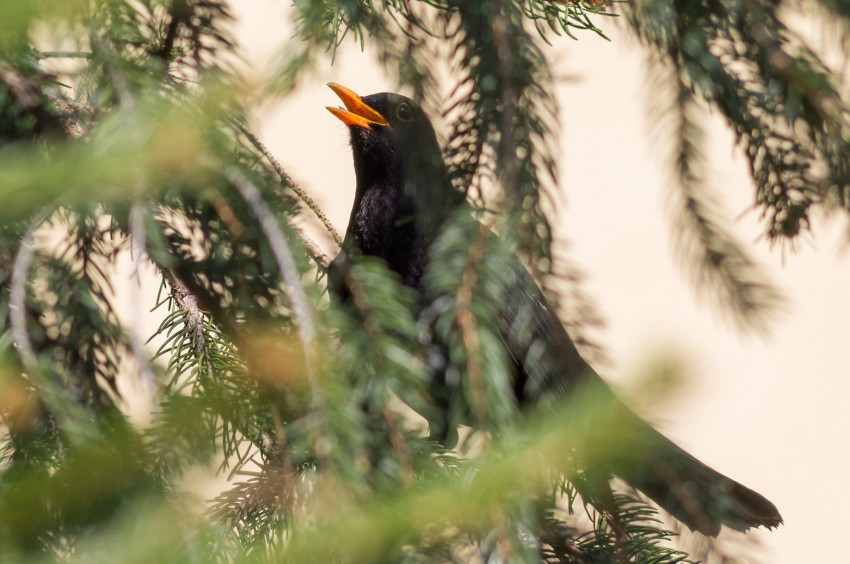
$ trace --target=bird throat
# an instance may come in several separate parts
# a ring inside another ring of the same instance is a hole
[[[415,216],[416,211],[411,198],[403,193],[399,186],[390,186],[379,184],[373,184],[362,191],[358,190],[357,198],[349,223],[347,236],[362,253],[380,258],[387,262],[389,268],[400,275],[404,284],[417,288],[424,269],[426,259],[422,236],[417,227]]]

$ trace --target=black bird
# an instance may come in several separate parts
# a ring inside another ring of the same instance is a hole
[[[774,504],[756,492],[706,466],[652,428],[617,399],[581,356],[529,273],[517,258],[509,253],[504,269],[511,282],[510,297],[501,304],[501,341],[515,364],[513,387],[519,406],[565,405],[582,390],[604,395],[616,404],[617,424],[639,440],[640,455],[610,459],[608,469],[649,497],[691,529],[715,537],[723,524],[740,532],[759,525],[772,528],[783,522]],[[437,239],[447,218],[466,203],[464,196],[451,185],[433,127],[417,103],[396,93],[380,93],[362,97],[339,84],[329,83],[346,108],[327,108],[349,127],[356,177],[355,199],[342,250],[332,265],[330,276],[345,263],[348,254],[357,252],[381,258],[405,283],[419,292],[424,305],[430,243]],[[491,234],[488,249],[494,248],[504,256],[504,244]]]

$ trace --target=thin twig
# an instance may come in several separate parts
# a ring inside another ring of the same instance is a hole
[[[146,252],[146,235],[144,225],[144,212],[143,205],[137,200],[131,207],[129,221],[131,240],[131,255],[133,262],[133,277],[136,283],[132,284],[133,300],[133,321],[129,324],[129,328],[131,348],[138,364],[138,379],[143,392],[150,401],[154,400],[156,388],[154,374],[144,347],[145,339],[140,330],[141,320],[144,314],[140,289],[140,269],[142,262],[142,257]]]
[[[257,187],[237,169],[231,167],[225,170],[225,176],[233,185],[248,205],[257,220],[268,242],[280,273],[299,329],[305,361],[314,401],[318,399],[318,388],[315,376],[314,342],[316,333],[309,301],[301,281],[300,274],[286,237],[278,221]]]
[[[41,51],[35,55],[38,60],[53,58],[77,58],[92,59],[94,55],[90,52],[72,51]]]
[[[321,266],[326,269],[330,266],[331,260],[329,256],[324,252],[325,251],[300,229],[294,228],[298,234],[302,242],[310,252],[316,262]]]
[[[12,334],[20,359],[27,370],[33,371],[37,366],[37,358],[27,329],[26,316],[26,304],[27,286],[29,279],[29,271],[35,249],[33,239],[34,232],[46,218],[46,212],[41,212],[29,225],[21,240],[14,262],[11,276],[10,289],[9,317]]]
[[[103,57],[104,67],[107,73],[111,78],[122,107],[131,111],[135,109],[135,99],[131,91],[129,83],[124,75],[119,69],[115,59],[114,52],[106,41],[102,39],[98,39],[93,43],[103,52]]]
[[[4,91],[4,95],[10,96],[15,106],[34,119],[36,131],[47,133],[61,131],[63,123],[49,111],[45,102],[45,96],[41,89],[36,77],[28,77],[4,62],[0,60],[0,86]]]
[[[468,261],[463,273],[456,300],[456,317],[459,330],[460,329],[467,358],[467,369],[472,386],[473,406],[475,410],[475,414],[481,422],[487,423],[489,418],[488,413],[486,391],[478,331],[477,320],[472,310],[472,299],[475,287],[478,281],[478,266],[483,258],[486,245],[490,233],[487,227],[482,222],[475,240],[468,252]]]
[[[174,47],[180,22],[180,19],[176,13],[173,14],[169,23],[165,38],[159,50],[153,54],[161,59],[168,65],[172,62],[173,58]]]
[[[339,234],[321,209],[310,196],[287,175],[280,164],[259,139],[245,126],[237,121],[235,125],[260,153],[266,158],[285,186],[293,190],[306,206],[311,209],[324,226],[338,246],[342,246],[342,239]]]
[[[374,315],[374,310],[369,296],[361,281],[352,275],[350,263],[346,256],[344,261],[338,267],[340,274],[344,277],[346,287],[350,293],[353,303],[363,319],[363,324],[367,337],[378,347],[382,347],[383,340],[383,332]],[[399,424],[398,415],[388,404],[384,404],[381,414],[388,428],[390,442],[398,458],[401,477],[405,484],[410,485],[414,478],[414,473],[411,451],[403,430]],[[374,369],[379,373],[383,373],[383,362],[379,357],[375,362]]]
[[[403,483],[407,486],[413,485],[415,478],[415,473],[409,444],[399,423],[398,413],[387,403],[382,410],[382,417],[388,428],[389,434],[389,440],[398,459],[400,474]]]
[[[517,194],[517,182],[519,171],[519,160],[516,149],[515,122],[517,111],[516,103],[517,95],[513,77],[514,71],[514,59],[508,36],[508,22],[501,3],[497,1],[492,24],[492,32],[501,74],[501,102],[502,106],[501,125],[501,133],[499,149],[503,160],[503,186],[508,195],[509,200],[516,200]]]
[[[184,281],[172,270],[160,266],[159,270],[165,281],[171,289],[171,295],[177,306],[185,315],[185,323],[193,332],[194,353],[197,358],[205,357],[206,361],[204,364],[209,378],[213,378],[213,369],[208,359],[209,351],[204,330],[205,315],[200,307],[199,298],[192,292]],[[218,319],[218,324],[224,324],[223,320]]]
[[[171,295],[177,305],[186,315],[186,322],[191,329],[195,332],[194,338],[195,342],[195,352],[199,355],[206,352],[206,342],[203,330],[204,315],[199,306],[199,300],[197,296],[191,292],[187,286],[172,270],[160,267],[161,274],[171,289]]]

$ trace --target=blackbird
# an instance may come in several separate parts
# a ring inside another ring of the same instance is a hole
[[[616,406],[616,425],[637,439],[639,453],[609,459],[607,471],[635,487],[691,529],[715,537],[723,525],[741,531],[757,526],[772,528],[783,522],[775,505],[756,492],[706,466],[651,427],[613,396],[613,392],[582,358],[529,272],[494,234],[488,234],[486,252],[508,257],[499,263],[509,290],[499,303],[501,344],[514,364],[513,389],[518,405],[525,409],[542,406],[568,409],[569,403],[582,390],[602,394]],[[331,265],[328,278],[334,278],[352,254],[360,253],[383,259],[405,284],[419,292],[422,303],[426,304],[429,252],[452,214],[468,205],[462,193],[452,187],[433,127],[417,102],[395,93],[379,93],[361,97],[337,83],[328,84],[346,106],[327,108],[349,128],[356,176],[355,198],[342,249]],[[441,384],[446,390],[452,385],[444,380]],[[441,423],[429,421],[433,428]]]

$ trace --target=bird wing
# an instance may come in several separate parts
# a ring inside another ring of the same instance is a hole
[[[650,498],[690,528],[711,536],[717,535],[722,524],[741,531],[756,526],[776,527],[783,521],[774,504],[756,492],[708,467],[658,432],[623,403],[582,357],[538,285],[517,257],[498,236],[490,232],[487,257],[495,262],[481,266],[489,270],[500,270],[503,275],[496,277],[508,287],[502,289],[500,336],[516,368],[514,390],[520,406],[536,409],[581,409],[576,403],[592,396],[595,405],[604,406],[606,416],[595,420],[606,422],[604,432],[592,434],[595,440],[612,441],[613,449],[594,448],[592,452],[603,452],[602,473],[615,474]],[[618,439],[606,438],[606,433]]]

